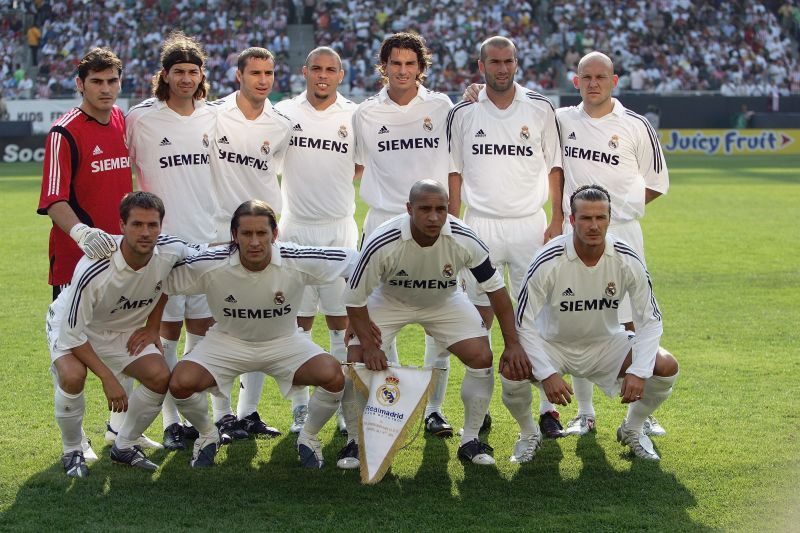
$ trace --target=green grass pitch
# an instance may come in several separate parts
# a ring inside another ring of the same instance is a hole
[[[533,462],[519,467],[507,462],[517,429],[501,402],[497,381],[492,406],[495,425],[488,439],[498,460],[496,469],[462,465],[454,458],[458,443],[419,436],[399,452],[388,476],[378,486],[360,486],[356,473],[336,470],[335,454],[345,441],[328,424],[321,436],[328,465],[320,472],[299,469],[292,437],[236,443],[221,450],[216,468],[196,473],[188,468],[189,453],[148,453],[162,467],[152,475],[112,465],[102,441],[105,404],[97,378],[88,380],[86,427],[101,457],[86,480],[69,481],[62,472],[58,431],[52,415],[52,388],[42,322],[51,294],[46,284],[48,219],[34,214],[40,186],[40,168],[34,164],[0,166],[0,224],[4,234],[0,267],[0,530],[122,531],[199,530],[441,530],[648,530],[661,531],[732,530],[787,531],[800,529],[800,395],[797,390],[800,379],[800,157],[671,157],[669,163],[672,186],[669,194],[650,205],[643,222],[648,262],[666,324],[662,344],[676,353],[682,370],[674,393],[657,414],[669,434],[655,440],[663,459],[658,465],[632,460],[615,441],[614,432],[625,410],[618,401],[595,393],[598,416],[597,436],[547,441]],[[259,411],[271,424],[287,431],[290,421],[289,405],[269,381]],[[445,411],[457,428],[464,419],[458,393],[463,367],[454,361]],[[405,361],[421,363],[423,347],[420,330],[412,330],[401,339],[400,352]],[[318,323],[315,338],[324,346],[328,345],[323,323]],[[160,419],[147,432],[160,439]],[[566,420],[576,412],[573,404],[561,414]],[[496,355],[500,353],[501,335],[494,333]]]

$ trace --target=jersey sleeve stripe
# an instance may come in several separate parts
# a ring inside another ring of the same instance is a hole
[[[629,110],[626,110],[626,114],[641,121],[646,128],[653,152],[653,168],[656,173],[660,173],[662,169],[662,156],[660,144],[657,135],[647,119]]]
[[[330,251],[319,248],[314,248],[302,250],[281,247],[280,250],[281,256],[286,258],[301,259],[323,259],[331,261],[342,261],[347,258],[347,254],[344,252],[336,250],[330,250]]]
[[[355,289],[358,285],[363,274],[371,258],[378,250],[401,237],[401,231],[398,229],[393,229],[371,240],[370,240],[362,251],[350,282],[350,288]]]
[[[55,131],[50,134],[50,143],[49,147],[50,151],[50,155],[48,179],[48,195],[53,196],[58,194],[60,187],[60,162],[58,157],[62,136],[59,132]]]
[[[470,238],[477,242],[488,254],[489,250],[485,244],[473,231],[466,228],[462,226],[455,224],[451,223],[451,230],[453,234],[460,235]]]
[[[546,102],[554,112],[556,111],[551,101],[546,97],[534,91],[530,91],[526,93],[527,97],[532,100],[538,100]]]
[[[109,268],[110,264],[110,260],[106,259],[92,265],[84,272],[78,282],[70,307],[70,311],[68,317],[68,323],[70,327],[74,327],[77,322],[77,315],[83,291],[91,280]]]
[[[172,269],[185,265],[200,261],[211,261],[226,260],[230,256],[230,252],[227,250],[218,250],[211,252],[207,252],[192,256],[180,261],[176,262]]]
[[[448,114],[446,128],[446,134],[448,145],[448,151],[451,151],[451,137],[452,133],[451,129],[455,113],[460,109],[462,109],[472,104],[474,102],[463,101],[458,104],[451,109]]]
[[[189,245],[189,243],[178,237],[172,235],[166,234],[160,234],[157,238],[156,245],[164,245],[174,243],[180,243],[185,245]]]
[[[549,261],[557,258],[564,254],[565,250],[565,246],[561,245],[546,251],[540,254],[535,259],[531,265],[522,284],[518,300],[518,305],[516,315],[517,325],[520,326],[529,297],[528,290],[528,284],[531,278],[541,265]]]

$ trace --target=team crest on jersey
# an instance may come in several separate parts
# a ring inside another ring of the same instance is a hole
[[[206,148],[208,148],[210,144],[208,135],[204,133],[203,135],[202,142],[203,146]]]
[[[520,137],[524,140],[528,140],[530,137],[530,132],[528,127],[529,126],[523,125],[520,132]]]
[[[400,395],[399,383],[400,379],[392,375],[385,378],[385,383],[379,387],[376,392],[376,398],[378,402],[385,406],[389,406],[393,405],[399,401]]]
[[[610,297],[612,297],[616,294],[617,290],[615,283],[612,281],[610,282],[609,282],[605,290],[605,294]]]
[[[268,156],[271,150],[269,141],[265,140],[262,144],[260,151],[266,156]]]
[[[445,264],[442,272],[443,276],[447,278],[451,278],[453,276],[454,272],[452,265],[448,264]]]
[[[284,294],[280,291],[279,291],[275,293],[274,299],[274,303],[277,305],[281,305],[285,303],[285,298]]]
[[[347,138],[348,134],[347,126],[343,125],[339,127],[338,133],[339,137],[345,139],[343,138]]]
[[[156,285],[155,288],[155,292],[160,292],[162,289],[162,282],[163,281],[159,280]]]
[[[619,137],[616,135],[612,135],[608,143],[609,148],[613,149],[617,149],[619,145]]]
[[[433,126],[432,119],[429,117],[425,117],[423,121],[423,129],[429,132],[433,130]]]

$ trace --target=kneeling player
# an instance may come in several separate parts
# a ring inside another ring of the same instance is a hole
[[[549,401],[564,406],[571,400],[572,390],[562,378],[564,373],[585,378],[596,384],[610,396],[620,393],[623,403],[630,403],[627,415],[616,432],[620,444],[629,446],[635,456],[650,460],[660,459],[650,440],[643,432],[643,423],[670,395],[678,374],[676,358],[658,346],[662,331],[662,318],[652,288],[650,277],[638,255],[626,243],[607,233],[610,220],[610,196],[606,190],[596,184],[578,188],[570,199],[572,234],[557,237],[544,246],[533,259],[518,300],[517,323],[521,341],[533,364],[533,376],[540,381]],[[520,381],[504,373],[501,377],[504,403],[520,425],[521,433],[511,458],[511,462],[526,462],[532,459],[541,442],[541,435],[531,416],[531,388],[528,380]],[[617,308],[625,293],[630,296],[636,333],[625,331],[617,322]]]
[[[455,274],[467,267],[488,295],[504,336],[505,350],[499,364],[521,380],[530,373],[530,364],[518,341],[513,322],[513,309],[501,276],[491,263],[487,248],[468,226],[447,213],[448,193],[443,185],[433,180],[423,180],[413,184],[407,205],[407,214],[393,218],[375,230],[364,243],[358,265],[351,279],[347,296],[348,315],[357,338],[349,345],[348,362],[364,362],[371,371],[387,369],[386,351],[401,327],[416,322],[467,366],[461,393],[465,408],[464,430],[458,452],[458,458],[477,464],[494,464],[491,447],[479,440],[478,435],[493,392],[492,354],[479,313],[458,286]],[[343,409],[351,439],[340,454],[339,468],[358,468],[358,416],[364,406],[348,378]],[[382,341],[378,341],[372,331],[370,320],[379,328]]]
[[[81,447],[81,427],[85,405],[83,391],[88,368],[100,378],[110,411],[127,413],[111,451],[112,461],[154,471],[158,467],[145,457],[138,443],[143,431],[151,424],[160,410],[171,374],[159,347],[158,329],[166,299],[162,291],[164,283],[174,264],[196,252],[177,239],[159,235],[165,208],[160,199],[151,193],[138,192],[125,195],[120,206],[122,236],[117,250],[107,259],[91,260],[85,257],[78,264],[68,290],[62,292],[49,309],[46,326],[53,371],[57,380],[55,396],[55,415],[62,434],[64,468],[69,477],[85,477],[89,473]],[[124,375],[136,379],[142,384],[128,397],[119,380]]]
[[[278,234],[275,214],[268,204],[252,199],[240,205],[234,213],[231,222],[232,243],[196,256],[176,266],[168,280],[166,291],[170,294],[206,294],[211,311],[216,323],[194,349],[175,368],[168,387],[181,411],[201,434],[195,443],[191,465],[195,467],[212,466],[219,443],[219,433],[209,418],[204,391],[211,389],[216,394],[229,394],[234,377],[250,372],[263,372],[276,378],[283,396],[288,395],[293,386],[317,386],[309,404],[308,418],[296,442],[302,466],[320,469],[324,463],[317,433],[338,408],[344,386],[344,378],[339,361],[297,331],[296,318],[306,285],[322,285],[350,275],[355,264],[356,251],[344,248],[315,248],[275,243]]]

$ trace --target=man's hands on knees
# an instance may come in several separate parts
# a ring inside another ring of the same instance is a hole
[[[133,356],[139,355],[144,348],[151,344],[155,345],[163,356],[163,348],[158,330],[154,331],[143,326],[135,331],[128,340],[126,347],[130,355]]]
[[[109,410],[115,412],[126,412],[128,408],[128,398],[126,392],[114,375],[101,380],[104,393],[107,399]]]
[[[574,393],[570,385],[557,373],[555,373],[541,381],[545,393],[549,401],[554,404],[565,406],[571,402],[571,397]]]
[[[72,227],[69,232],[70,237],[76,242],[86,256],[90,259],[97,259],[110,257],[113,252],[117,249],[117,245],[114,239],[107,233],[97,228],[93,228],[83,223],[79,223]]]
[[[623,381],[620,393],[622,398],[620,403],[631,403],[642,399],[646,380],[628,372]]]
[[[498,371],[507,378],[517,381],[521,381],[530,378],[532,374],[532,366],[526,353],[520,344],[508,344],[505,348],[500,358]]]

